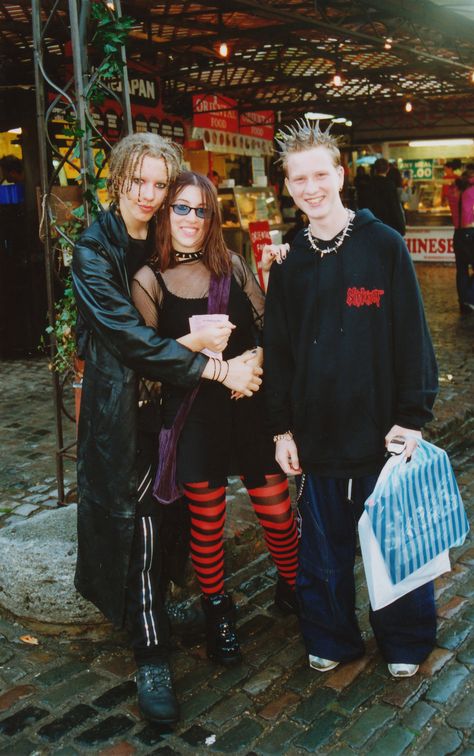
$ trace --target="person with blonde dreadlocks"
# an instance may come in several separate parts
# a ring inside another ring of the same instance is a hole
[[[147,325],[132,303],[129,281],[153,252],[154,216],[164,201],[170,181],[179,173],[181,155],[179,147],[156,135],[144,133],[126,136],[111,151],[108,184],[111,205],[82,235],[74,250],[72,269],[73,284],[79,315],[77,330],[79,353],[85,360],[77,455],[78,495],[78,551],[75,584],[81,594],[96,605],[116,627],[127,623],[137,667],[138,702],[143,715],[149,720],[165,724],[175,723],[179,714],[168,665],[169,629],[164,605],[161,554],[163,513],[150,494],[152,479],[150,448],[145,432],[138,433],[138,378],[168,382],[192,389],[202,378],[219,382],[249,397],[259,388],[261,371],[247,354],[222,362],[199,353],[204,347],[218,353],[225,349],[232,325],[217,325],[176,340],[161,337]]]

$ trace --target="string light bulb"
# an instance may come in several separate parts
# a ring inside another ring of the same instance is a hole
[[[384,49],[388,50],[392,48],[393,40],[391,37],[386,37],[384,43]]]
[[[219,44],[219,55],[224,58],[228,56],[229,52],[229,49],[227,43],[223,42]]]
[[[334,86],[338,87],[342,86],[342,78],[340,74],[341,73],[336,73],[333,78],[333,82]]]
[[[407,101],[404,106],[405,112],[409,113],[412,112],[413,108],[411,101]]]
[[[473,83],[474,83],[474,70],[472,73],[471,71],[470,78],[470,82]]]

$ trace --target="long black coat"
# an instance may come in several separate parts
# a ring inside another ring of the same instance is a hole
[[[195,386],[207,361],[201,354],[194,353],[172,340],[160,338],[152,328],[147,327],[132,303],[127,275],[126,258],[129,238],[123,220],[112,211],[106,211],[82,235],[74,251],[72,269],[74,291],[80,316],[88,333],[84,356],[85,364],[78,438],[78,555],[75,584],[79,592],[98,607],[116,626],[122,626],[124,618],[126,585],[134,526],[134,519],[137,497],[136,451],[137,431],[138,377],[166,381],[188,387]]]

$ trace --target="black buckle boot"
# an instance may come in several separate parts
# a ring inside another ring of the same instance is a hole
[[[165,607],[172,634],[178,636],[185,645],[191,645],[201,640],[206,631],[206,623],[202,608],[199,604],[192,604],[188,606],[181,603],[171,602],[167,602]]]
[[[225,665],[241,662],[240,648],[236,633],[235,622],[235,607],[231,597],[226,593],[210,596],[202,596],[201,599],[206,619],[207,643],[207,655],[211,659]]]
[[[286,581],[279,576],[276,586],[274,602],[277,608],[285,615],[294,614],[299,617],[299,606],[297,600],[296,593]]]
[[[138,703],[142,715],[149,721],[165,725],[173,725],[179,720],[179,706],[173,690],[170,670],[168,662],[163,662],[148,664],[139,667],[136,676]]]

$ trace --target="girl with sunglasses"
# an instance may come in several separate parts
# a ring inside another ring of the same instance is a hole
[[[191,558],[202,592],[202,604],[206,619],[208,657],[224,664],[240,661],[241,655],[235,628],[235,608],[231,597],[225,590],[223,534],[225,521],[227,475],[241,476],[264,532],[266,542],[278,571],[276,602],[285,611],[296,611],[294,588],[297,563],[297,534],[289,497],[287,480],[275,462],[273,441],[264,431],[263,396],[247,398],[220,385],[203,382],[187,410],[176,451],[176,477],[188,505],[191,522]],[[190,317],[210,312],[212,281],[229,281],[230,287],[224,313],[228,315],[231,329],[214,347],[226,359],[248,352],[259,366],[264,361],[260,341],[265,298],[254,276],[242,257],[228,251],[223,238],[216,189],[206,176],[190,171],[181,173],[170,187],[157,224],[157,254],[133,278],[132,295],[147,324],[153,326],[162,337],[194,339],[195,335],[190,330]],[[162,386],[163,420],[165,428],[172,428],[189,397],[184,389],[171,380]]]

